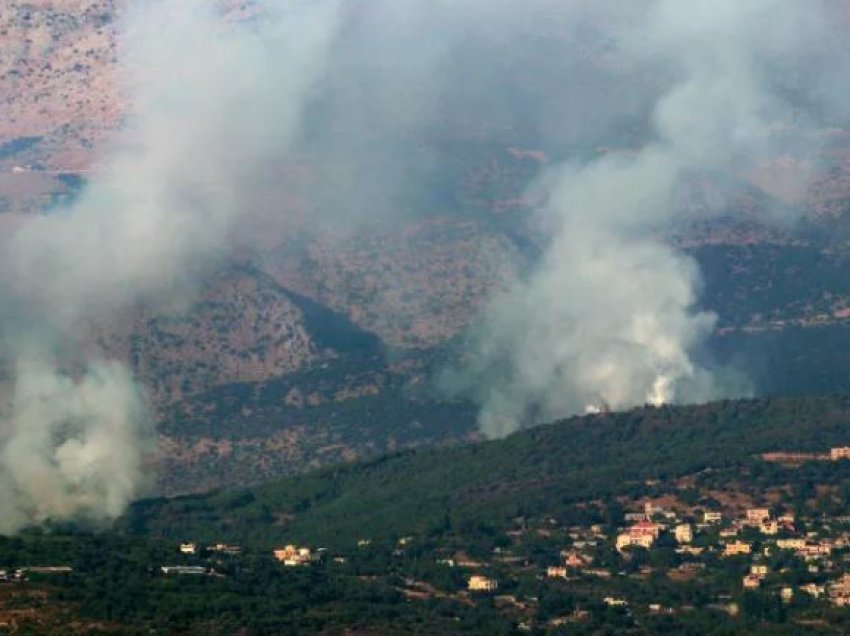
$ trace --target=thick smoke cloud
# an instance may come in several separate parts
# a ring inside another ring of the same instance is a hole
[[[623,38],[623,51],[670,80],[668,86],[657,93],[651,112],[651,138],[638,147],[583,163],[571,163],[552,170],[544,185],[547,197],[543,213],[553,234],[539,267],[490,306],[477,334],[466,375],[459,377],[482,404],[480,421],[483,432],[497,437],[526,425],[584,411],[683,401],[700,401],[746,389],[729,384],[732,376],[700,367],[694,356],[711,332],[715,316],[697,309],[699,274],[693,261],[664,243],[662,234],[676,223],[675,192],[690,174],[733,180],[736,174],[775,156],[778,133],[794,127],[795,108],[776,90],[784,62],[811,48],[822,27],[820,5],[790,0],[724,1],[696,3],[662,0],[653,3]],[[811,145],[816,140],[798,128],[792,144]]]
[[[0,533],[50,519],[105,520],[117,515],[143,484],[142,466],[153,432],[143,393],[120,364],[88,356],[75,337],[88,322],[140,304],[156,304],[184,296],[211,267],[228,258],[234,245],[296,226],[349,228],[436,210],[450,211],[455,202],[441,194],[442,171],[468,143],[537,148],[561,162],[541,175],[531,190],[541,204],[535,221],[550,234],[539,262],[507,285],[474,328],[466,366],[448,377],[451,390],[481,402],[481,428],[491,436],[588,408],[702,399],[730,392],[726,377],[706,368],[694,357],[713,327],[714,316],[696,309],[700,276],[694,263],[661,239],[677,220],[673,201],[685,180],[699,174],[725,183],[790,143],[797,150],[814,147],[821,118],[844,116],[846,97],[821,74],[810,73],[843,41],[823,18],[828,4],[801,0],[635,0],[267,0],[250,21],[224,21],[211,0],[142,2],[124,21],[122,64],[131,105],[124,132],[95,179],[72,206],[27,223],[3,245],[0,279],[0,332],[15,390],[0,423]],[[279,201],[301,199],[300,219],[281,218]]]
[[[145,446],[143,424],[147,419],[146,407],[127,370],[114,362],[92,361],[87,369],[73,378],[58,373],[52,364],[23,358],[16,370],[16,385],[11,417],[4,424],[4,442],[2,453],[3,478],[0,482],[0,500],[4,507],[3,532],[9,532],[30,524],[51,520],[77,518],[96,522],[119,515],[138,489]]]
[[[311,85],[321,73],[339,13],[334,2],[286,2],[269,7],[261,23],[227,23],[207,1],[147,2],[126,20],[124,67],[133,106],[125,133],[101,172],[72,207],[39,218],[25,225],[3,245],[2,280],[2,336],[14,383],[13,395],[0,424],[0,532],[7,533],[47,520],[83,519],[94,523],[117,516],[143,483],[141,468],[154,432],[144,397],[126,369],[116,362],[90,358],[74,344],[74,334],[92,320],[139,302],[155,303],[186,291],[205,268],[225,257],[240,220],[253,212],[248,205],[252,175],[293,143]]]
[[[605,51],[605,39],[593,25],[598,22],[616,29],[634,19],[636,8],[611,4],[554,0],[495,0],[427,1],[356,0],[343,3],[344,25],[332,48],[332,59],[307,112],[296,150],[317,173],[316,186],[305,194],[318,212],[313,221],[338,227],[392,221],[435,211],[451,212],[455,202],[443,196],[446,184],[460,175],[446,173],[446,166],[463,165],[459,157],[487,144],[533,146],[559,155],[570,149],[586,149],[610,137],[611,129],[644,116],[648,106],[644,89],[632,78],[630,65],[610,64]]]

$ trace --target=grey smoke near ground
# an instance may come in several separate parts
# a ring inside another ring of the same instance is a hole
[[[10,533],[32,523],[73,519],[97,522],[118,516],[143,484],[142,466],[154,434],[142,391],[119,362],[89,358],[75,343],[74,335],[86,322],[140,302],[156,303],[188,291],[196,277],[225,257],[240,220],[250,214],[244,180],[292,143],[300,121],[307,94],[321,73],[339,14],[335,2],[284,2],[270,7],[261,24],[226,23],[206,1],[146,2],[127,18],[123,66],[133,107],[127,128],[99,174],[70,208],[28,222],[3,245],[0,313],[4,350],[15,389],[0,422],[0,533]]]
[[[700,278],[694,263],[658,238],[676,221],[672,199],[685,176],[708,173],[723,179],[774,153],[779,130],[792,129],[795,148],[818,143],[789,122],[802,118],[815,131],[819,109],[790,110],[788,94],[804,88],[827,113],[844,115],[843,95],[820,76],[799,72],[800,57],[828,31],[812,3],[795,0],[710,1],[472,0],[269,0],[251,22],[223,22],[207,0],[156,1],[144,3],[126,19],[122,68],[128,79],[132,107],[125,131],[99,174],[73,206],[27,224],[4,245],[0,291],[0,331],[16,389],[0,425],[0,533],[50,519],[104,520],[114,517],[138,491],[153,432],[142,391],[120,364],[86,356],[74,339],[85,322],[140,303],[155,304],[184,295],[254,227],[275,227],[282,207],[268,201],[296,193],[307,201],[303,222],[312,227],[375,223],[433,211],[450,212],[455,202],[436,191],[446,167],[469,146],[493,145],[538,148],[565,162],[541,175],[534,192],[544,201],[537,219],[552,235],[532,273],[519,275],[491,305],[475,331],[467,366],[451,376],[451,389],[480,401],[482,429],[491,436],[588,408],[702,399],[730,392],[727,380],[699,364],[694,355],[712,328],[714,316],[695,310]]]
[[[119,516],[140,485],[142,455],[147,450],[145,424],[148,418],[144,401],[127,370],[115,362],[92,360],[87,369],[73,377],[56,372],[55,362],[35,360],[31,358],[18,360],[14,400],[9,418],[4,421],[2,456],[3,478],[0,482],[0,501],[3,505],[4,517],[0,530],[6,534],[26,526],[51,520],[86,519],[94,522]]]
[[[676,0],[660,0],[649,5],[645,15],[623,39],[623,52],[672,80],[656,97],[651,113],[651,138],[636,148],[581,163],[571,163],[552,169],[541,186],[547,197],[542,213],[553,236],[536,270],[492,303],[476,331],[468,365],[461,373],[446,377],[481,402],[480,426],[487,435],[501,436],[524,426],[577,413],[639,405],[701,401],[747,391],[734,375],[701,366],[694,356],[711,333],[715,316],[697,309],[699,274],[694,262],[663,242],[663,233],[676,223],[675,193],[690,174],[732,175],[774,157],[780,137],[799,146],[813,146],[818,140],[795,123],[796,111],[777,89],[786,62],[809,50],[825,27],[821,4],[788,0],[724,1],[687,3]]]
[[[750,385],[733,370],[709,368],[697,356],[713,329],[715,317],[698,309],[700,278],[697,265],[663,240],[680,221],[679,199],[689,180],[708,179],[732,196],[747,172],[786,153],[800,160],[794,177],[804,182],[826,126],[846,119],[848,110],[832,84],[842,74],[828,61],[846,47],[836,3],[797,0],[709,1],[643,0],[634,2],[530,0],[404,2],[375,0],[350,4],[345,28],[333,47],[333,61],[314,96],[296,147],[318,172],[317,187],[308,196],[316,207],[315,221],[335,225],[370,222],[455,209],[457,202],[443,196],[444,169],[464,164],[456,158],[487,144],[541,149],[561,162],[541,175],[531,192],[542,203],[536,221],[548,234],[540,261],[505,287],[473,329],[464,367],[441,378],[449,393],[469,396],[481,404],[481,429],[499,436],[529,424],[598,408],[694,401],[747,393]],[[776,205],[761,221],[794,223],[794,207]]]

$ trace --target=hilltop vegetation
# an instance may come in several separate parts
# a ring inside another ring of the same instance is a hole
[[[850,397],[827,398],[730,401],[689,407],[651,408],[572,419],[517,434],[507,439],[440,450],[412,450],[363,463],[339,465],[252,488],[140,502],[112,528],[95,533],[67,526],[27,532],[17,539],[0,539],[0,567],[71,566],[70,574],[30,574],[29,581],[0,583],[0,615],[41,602],[43,633],[62,633],[61,620],[74,620],[94,631],[125,634],[146,633],[266,634],[287,633],[510,634],[522,624],[533,634],[752,634],[840,633],[848,623],[845,610],[801,596],[781,605],[775,592],[741,590],[741,578],[750,568],[747,558],[724,558],[714,550],[698,557],[679,554],[666,534],[651,551],[617,552],[611,544],[626,510],[643,509],[643,501],[666,501],[688,520],[705,507],[725,510],[770,501],[796,513],[800,529],[850,527],[843,516],[850,491],[850,461],[804,463],[798,467],[766,463],[758,454],[770,451],[817,452],[849,442]],[[786,553],[765,556],[770,586],[823,584],[829,575],[811,572]],[[583,551],[595,568],[568,576],[544,577],[547,567],[562,561],[565,547]],[[307,566],[285,567],[272,557],[272,549],[290,543],[312,546],[315,557]],[[480,571],[500,581],[497,594],[467,592],[467,578]],[[194,565],[206,575],[162,574],[161,565]],[[700,530],[696,546],[717,543],[717,528]],[[188,539],[200,546],[197,553],[181,554],[177,547]],[[230,554],[210,547],[223,543],[240,547]],[[602,599],[629,598],[625,609]],[[742,536],[759,541],[750,529]]]
[[[202,496],[142,502],[128,516],[129,525],[157,534],[272,543],[286,539],[347,545],[362,536],[387,537],[415,533],[427,534],[502,523],[518,516],[571,515],[577,502],[608,498],[642,487],[646,480],[672,478],[706,469],[744,465],[754,454],[780,450],[814,451],[850,442],[850,399],[843,397],[718,402],[699,406],[636,409],[628,412],[576,418],[522,432],[504,440],[436,450],[411,450],[364,463],[336,466],[252,488]]]

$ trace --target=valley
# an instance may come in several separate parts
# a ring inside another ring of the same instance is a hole
[[[769,635],[850,633],[850,136],[848,0],[704,3],[697,12],[670,0],[395,3],[388,0],[180,0],[8,0],[0,15],[0,514],[0,634],[298,634]]]

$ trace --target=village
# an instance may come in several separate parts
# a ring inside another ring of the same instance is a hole
[[[572,595],[584,600],[566,614],[545,617],[549,627],[587,620],[595,611],[618,612],[627,617],[644,614],[669,615],[691,612],[698,605],[735,617],[748,597],[772,600],[786,608],[815,607],[838,609],[850,606],[850,515],[798,514],[782,502],[749,507],[664,504],[664,498],[645,497],[624,508],[615,522],[566,525],[553,518],[515,519],[515,526],[471,546],[467,538],[402,536],[389,541],[363,537],[352,539],[349,550],[293,543],[276,547],[265,554],[279,566],[281,574],[313,568],[346,573],[363,581],[387,577],[410,602],[437,597],[465,603],[484,603],[515,616],[520,627],[536,625],[542,596]],[[251,549],[225,543],[204,544],[186,540],[174,547],[179,560],[156,567],[160,576],[227,576],[227,565],[245,558]],[[834,448],[828,453],[803,457],[790,454],[772,454],[761,459],[768,463],[780,461],[834,462],[850,459],[850,448]],[[14,576],[27,577],[26,567]],[[687,600],[696,593],[700,600]]]
[[[526,632],[600,620],[633,626],[654,617],[679,617],[706,612],[732,619],[758,608],[807,618],[825,612],[841,612],[850,605],[850,515],[843,504],[827,508],[792,501],[790,484],[773,484],[774,475],[760,483],[738,467],[726,472],[706,470],[706,483],[692,477],[648,481],[632,495],[605,502],[592,500],[576,506],[577,517],[517,516],[506,525],[392,537],[360,536],[331,546],[293,540],[277,546],[187,539],[163,547],[172,558],[147,562],[148,576],[192,580],[226,580],[263,563],[263,568],[283,582],[333,577],[359,586],[381,581],[407,602],[445,601],[467,607],[482,606],[500,613]],[[822,454],[770,453],[755,458],[753,466],[780,467],[785,477],[801,474],[798,467],[846,472],[850,462],[850,448],[839,447]],[[0,580],[9,585],[59,580],[78,572],[66,563],[16,564],[0,571]],[[826,486],[816,486],[814,492],[828,493]]]

